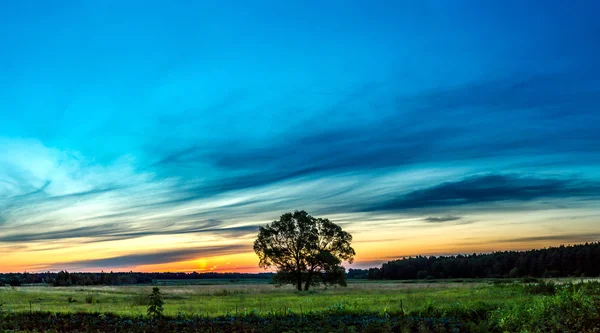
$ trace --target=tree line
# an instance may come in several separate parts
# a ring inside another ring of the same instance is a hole
[[[509,278],[532,277],[540,278],[553,277],[598,277],[600,273],[600,242],[554,247],[525,251],[504,251],[485,254],[481,254],[446,256],[421,256],[404,258],[384,263],[381,268],[361,269],[349,269],[348,278],[369,279],[389,279],[394,280],[417,279],[477,278]]]
[[[61,271],[56,273],[51,272],[37,273],[16,273],[0,274],[0,286],[19,286],[25,284],[46,284],[54,286],[79,286],[102,285],[121,285],[144,284],[151,284],[157,280],[190,280],[213,279],[221,279],[231,281],[239,281],[245,279],[263,279],[267,281],[271,280],[274,274],[272,273],[261,273],[257,274],[247,273],[218,273],[214,272],[200,273],[195,272],[189,273],[180,272],[166,273],[119,272],[81,273],[71,273],[67,271]]]

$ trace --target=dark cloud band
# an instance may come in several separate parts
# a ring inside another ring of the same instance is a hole
[[[55,271],[67,269],[73,271],[78,271],[95,270],[105,268],[119,268],[168,263],[184,261],[210,257],[218,255],[223,255],[247,252],[252,249],[246,245],[225,245],[223,246],[199,247],[179,250],[163,251],[159,251],[148,253],[135,254],[99,259],[76,261],[59,264],[55,264],[49,267],[48,270]]]

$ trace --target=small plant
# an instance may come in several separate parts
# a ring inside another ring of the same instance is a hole
[[[88,304],[92,304],[97,303],[97,301],[93,295],[91,294],[87,294],[85,298],[85,302]]]
[[[178,311],[176,315],[175,316],[176,319],[181,320],[186,319],[190,317],[185,311]]]
[[[70,295],[67,299],[68,303],[73,303],[77,301],[71,296]]]
[[[163,302],[162,295],[158,287],[154,287],[152,292],[149,296],[149,303],[147,311],[147,315],[152,319],[154,319],[162,317],[164,300]]]

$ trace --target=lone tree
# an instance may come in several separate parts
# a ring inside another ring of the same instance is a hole
[[[278,269],[273,281],[282,284],[294,284],[299,292],[304,284],[304,290],[308,290],[310,286],[322,283],[346,286],[345,277],[345,269],[341,265],[342,261],[353,262],[355,251],[350,245],[353,237],[347,232],[343,231],[341,227],[326,219],[312,217],[305,211],[294,211],[296,212],[283,214],[280,219],[260,228],[257,238],[254,243],[254,250],[260,259],[259,266],[266,269],[272,267]]]

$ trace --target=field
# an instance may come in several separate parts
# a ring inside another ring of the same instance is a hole
[[[206,282],[202,285],[179,285],[172,283],[159,286],[165,301],[165,315],[174,315],[181,313],[215,316],[247,312],[262,314],[277,312],[294,312],[323,311],[337,307],[361,311],[386,311],[397,312],[403,308],[409,310],[421,307],[433,300],[441,306],[459,303],[467,305],[485,301],[500,304],[512,299],[530,298],[530,295],[520,295],[519,290],[507,288],[500,291],[490,285],[472,283],[412,284],[387,282],[375,283],[352,283],[346,288],[341,287],[316,289],[307,293],[300,293],[289,287],[277,287],[263,282],[234,284],[230,283],[220,285]],[[38,311],[61,312],[109,312],[122,315],[141,315],[146,313],[147,297],[153,287],[146,286],[57,287],[36,286],[0,289],[0,297],[5,303],[5,310],[19,312]]]
[[[598,332],[600,319],[600,283],[593,281],[585,283],[581,282],[560,281],[556,285],[544,282],[536,283],[486,281],[466,282],[409,283],[396,281],[368,282],[349,282],[348,287],[318,288],[309,292],[296,292],[290,287],[278,287],[259,281],[205,281],[187,285],[172,281],[157,281],[165,303],[163,325],[175,325],[176,321],[207,327],[217,323],[217,327],[206,331],[238,331],[245,327],[262,327],[267,324],[253,324],[253,320],[268,318],[273,322],[291,320],[290,325],[271,329],[271,331],[293,331],[307,325],[303,330],[310,330],[311,324],[304,323],[299,326],[293,322],[294,318],[300,320],[311,318],[310,323],[326,320],[326,324],[315,327],[316,331],[345,331],[374,329],[378,331],[451,331],[460,332],[467,331],[530,332],[541,326],[540,332],[580,331]],[[108,322],[122,320],[146,322],[147,298],[153,286],[123,286],[67,287],[26,286],[13,288],[0,288],[1,318],[0,329],[39,329],[49,315],[53,322],[85,320],[111,314],[103,319]],[[72,326],[63,326],[53,328],[58,331],[74,330]],[[227,319],[240,326],[227,326]]]

